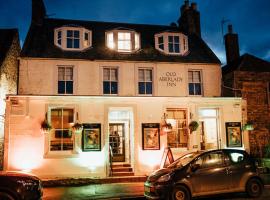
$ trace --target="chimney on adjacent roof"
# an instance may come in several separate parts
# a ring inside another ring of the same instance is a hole
[[[189,34],[193,34],[193,33],[201,37],[201,33],[200,18],[200,13],[197,9],[197,4],[195,3],[191,3],[191,5],[189,5],[189,0],[185,0],[184,5],[181,6],[181,15],[179,19],[178,20],[179,28],[183,31]]]
[[[228,25],[228,32],[224,37],[225,42],[225,46],[226,54],[227,64],[230,63],[235,60],[239,58],[240,54],[239,55],[239,51],[238,34],[233,33],[233,30],[232,25]]]
[[[46,10],[43,0],[32,0],[32,24],[38,25],[42,25],[44,19],[46,15]]]

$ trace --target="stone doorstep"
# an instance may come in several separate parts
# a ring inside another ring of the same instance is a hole
[[[113,176],[115,177],[99,178],[101,179],[95,178],[73,178],[53,179],[43,179],[42,181],[43,187],[54,187],[73,186],[80,186],[94,184],[102,184],[117,183],[121,183],[140,182],[145,182],[147,178],[146,176]]]

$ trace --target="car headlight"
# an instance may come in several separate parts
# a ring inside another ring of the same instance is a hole
[[[156,181],[159,182],[165,182],[169,181],[171,177],[170,174],[167,174],[162,176]]]

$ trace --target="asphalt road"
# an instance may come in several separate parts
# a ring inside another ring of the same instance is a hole
[[[116,183],[114,184],[109,184],[91,185],[75,187],[60,187],[44,188],[43,200],[98,200],[103,199],[120,200],[118,199],[124,200],[128,200],[135,199],[139,200],[143,199],[143,183]],[[248,200],[246,199],[252,200],[252,198],[248,198],[245,194],[226,194],[228,195],[217,196],[205,198],[195,198],[202,200]],[[265,188],[263,195],[259,198],[256,198],[256,200],[265,200],[270,199],[270,188],[269,186]]]

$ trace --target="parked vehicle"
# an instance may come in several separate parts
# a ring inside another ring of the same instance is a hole
[[[3,200],[37,200],[41,199],[43,194],[42,183],[40,179],[35,176],[29,174],[17,172],[0,172],[0,199]]]
[[[242,192],[246,192],[251,197],[258,197],[263,193],[264,183],[254,162],[247,152],[242,150],[230,149],[218,149],[220,150],[215,150],[195,152],[186,154],[175,161],[166,168],[160,169],[152,173],[148,178],[144,185],[145,189],[144,194],[147,199],[160,199],[183,200],[189,200],[194,197],[209,195],[214,195],[223,193]]]

